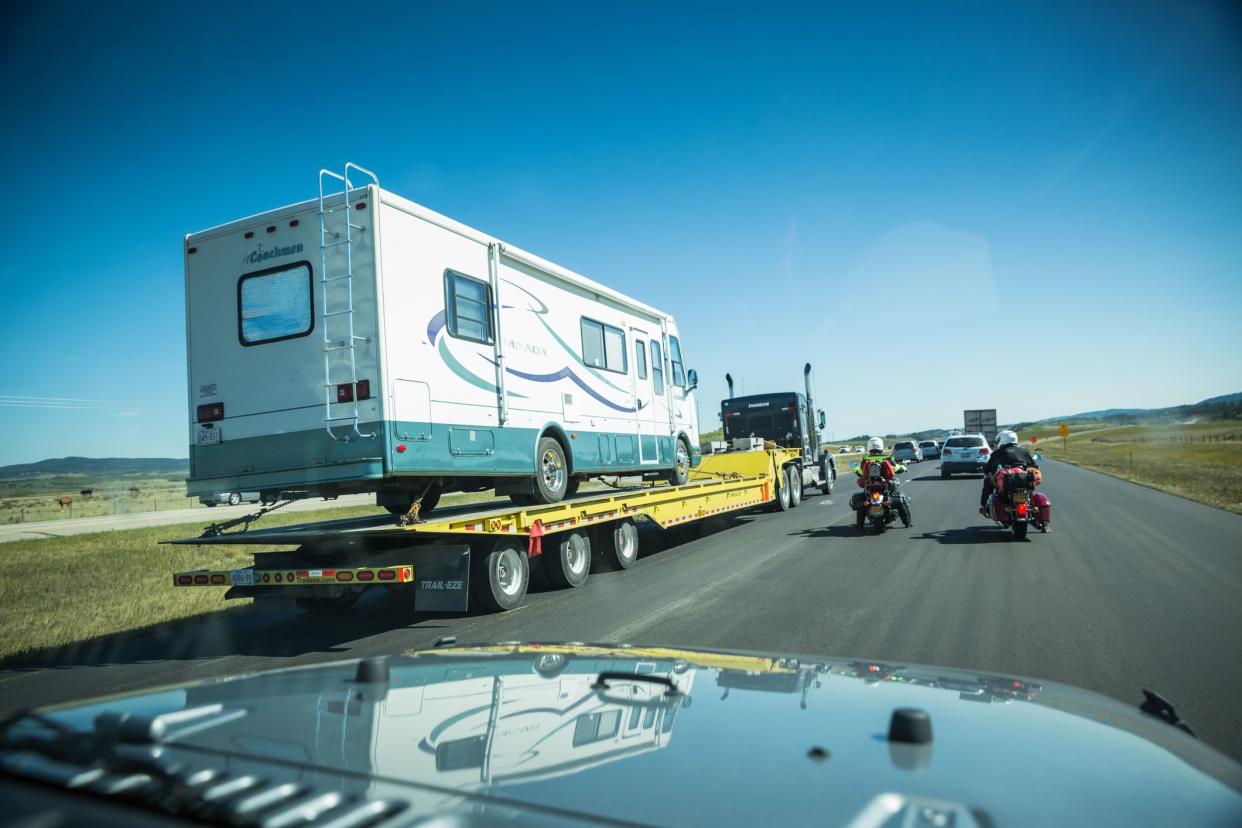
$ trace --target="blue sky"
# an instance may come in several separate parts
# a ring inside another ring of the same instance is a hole
[[[352,159],[378,172],[385,187],[676,314],[690,365],[699,369],[702,424],[713,428],[727,370],[751,393],[797,387],[803,361],[815,363],[821,401],[838,436],[952,425],[965,407],[997,406],[1004,421],[1116,406],[1163,406],[1242,389],[1242,22],[1230,3],[887,5],[881,9],[817,4],[328,4],[271,2],[252,4],[30,4],[7,12],[0,59],[6,83],[0,138],[10,186],[0,206],[6,253],[0,260],[0,464],[67,455],[184,456],[187,452],[181,242],[182,234],[314,195],[316,170]]]

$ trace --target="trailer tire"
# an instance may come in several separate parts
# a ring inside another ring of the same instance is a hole
[[[564,449],[556,439],[546,435],[540,439],[537,446],[535,475],[534,480],[533,505],[553,504],[561,501],[566,496],[569,480],[569,470]]]
[[[489,611],[507,611],[515,608],[522,603],[528,589],[530,577],[530,568],[526,549],[514,538],[504,538],[497,541],[489,547],[483,544],[471,550],[471,586],[475,600],[481,607]]]
[[[589,532],[582,530],[569,530],[553,537],[555,548],[544,553],[540,564],[544,574],[551,585],[557,588],[576,588],[585,583],[590,573],[592,552]]]
[[[791,496],[789,476],[787,468],[782,468],[778,477],[778,485],[775,503],[775,510],[782,512],[788,511],[791,507]]]
[[[602,560],[608,569],[621,570],[630,568],[637,560],[639,548],[639,537],[636,523],[630,518],[624,518],[601,527],[599,533]]]
[[[690,466],[690,448],[684,438],[678,437],[676,441],[674,456],[674,467],[666,473],[666,479],[670,485],[675,486],[685,485],[688,481]]]
[[[787,466],[787,472],[790,483],[790,508],[795,508],[802,502],[803,492],[803,485],[802,470],[796,465]]]

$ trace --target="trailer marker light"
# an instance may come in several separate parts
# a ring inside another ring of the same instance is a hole
[[[194,576],[194,580],[195,584],[204,585],[208,583],[208,577],[205,575],[198,575]]]
[[[371,571],[364,570],[357,573],[357,579],[360,581],[370,581],[374,579],[375,573]]]
[[[383,570],[377,573],[380,580],[386,580],[384,581],[393,580],[396,578],[396,573],[390,570]]]
[[[291,572],[286,574],[286,581],[291,583],[295,580],[294,575],[295,574]]]
[[[197,408],[197,421],[201,423],[212,422],[224,419],[224,404],[220,402],[198,405]]]
[[[270,575],[265,573],[262,577],[262,581],[265,583],[269,583],[270,581]]]
[[[360,401],[370,399],[370,388],[368,379],[363,379],[356,382],[356,398]]]
[[[254,237],[254,232],[252,231],[247,231],[244,235],[245,240],[246,239],[250,239]]]
[[[396,449],[397,453],[404,453],[407,448],[405,444],[397,444]]]
[[[353,573],[346,571],[342,571],[337,573],[336,577],[338,581],[348,582],[353,580]]]
[[[276,583],[280,583],[283,581],[282,574],[280,573],[276,573],[274,577]]]
[[[353,402],[354,398],[354,390],[351,383],[342,383],[337,385],[337,403]]]
[[[292,219],[289,223],[289,227],[293,228],[299,226],[299,222],[300,223],[298,219]]]
[[[178,584],[183,585],[190,585],[193,580],[191,576],[187,575],[180,575],[177,579]]]

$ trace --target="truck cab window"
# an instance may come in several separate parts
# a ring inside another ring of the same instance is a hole
[[[313,303],[310,265],[306,261],[245,275],[238,281],[238,335],[242,345],[249,346],[304,336],[310,333],[313,326]]]
[[[445,272],[447,328],[451,336],[490,345],[493,341],[491,311],[491,287],[483,281],[450,270]]]

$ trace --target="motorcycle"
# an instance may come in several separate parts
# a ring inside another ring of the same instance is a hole
[[[884,533],[888,526],[900,517],[904,526],[909,527],[911,522],[907,498],[896,486],[894,481],[884,479],[880,463],[872,463],[863,482],[863,491],[854,494],[851,498],[850,506],[856,513],[856,529],[862,532],[868,519],[877,533]]]
[[[1046,495],[1035,491],[1043,476],[1037,468],[1028,469],[1024,465],[998,468],[994,477],[995,490],[990,494],[986,511],[991,519],[1012,530],[1015,539],[1021,540],[1026,537],[1028,527],[1032,526],[1042,533],[1047,533],[1051,518],[1050,502]]]

